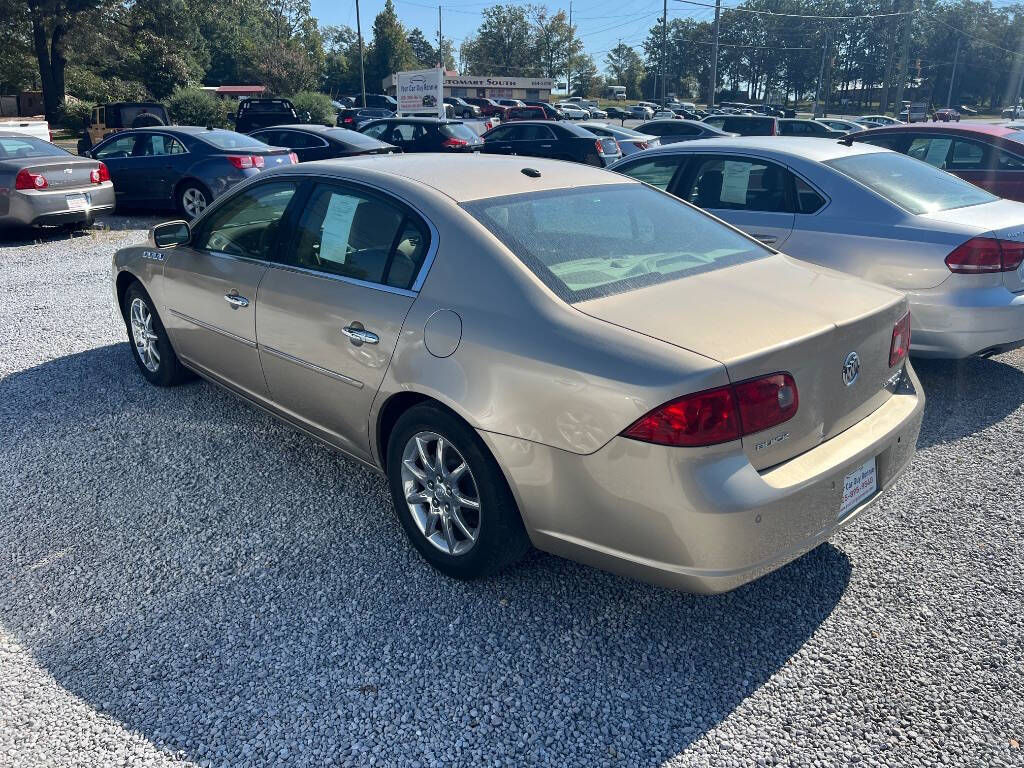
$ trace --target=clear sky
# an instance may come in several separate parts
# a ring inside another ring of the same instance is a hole
[[[661,0],[573,0],[573,21],[588,53],[592,55],[599,70],[604,71],[606,53],[620,41],[639,48],[649,29],[661,15],[663,6]],[[465,0],[455,0],[442,4],[442,30],[446,39],[455,39],[456,53],[463,39],[473,34],[480,25],[480,10],[496,3]],[[418,26],[431,42],[436,45],[437,19],[437,3],[431,4],[429,0],[393,0],[401,21],[408,30]],[[322,25],[338,24],[356,27],[355,0],[336,2],[329,0],[312,0],[312,11]],[[693,17],[700,20],[713,18],[714,9],[687,5],[669,0],[669,18]],[[384,7],[384,0],[360,0],[360,12],[365,38],[369,38],[374,17]],[[534,4],[544,4],[553,12],[562,9],[569,11],[568,0],[546,3],[542,0]]]

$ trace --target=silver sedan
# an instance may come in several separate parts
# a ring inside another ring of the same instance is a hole
[[[96,214],[114,211],[115,205],[114,189],[105,165],[97,160],[78,157],[44,140],[12,131],[0,131],[0,227],[30,226],[52,224],[70,225],[88,223]]]
[[[913,317],[912,354],[924,357],[961,358],[995,353],[1024,345],[1024,204],[1002,199],[926,163],[877,147],[816,138],[751,137],[696,141],[654,149],[616,163],[612,169],[647,182],[700,207],[788,255],[855,275],[908,293]]]

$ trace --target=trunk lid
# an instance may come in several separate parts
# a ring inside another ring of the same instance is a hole
[[[1020,243],[1024,242],[1024,204],[1013,200],[1000,199],[991,202],[978,205],[925,214],[921,217],[934,221],[958,225],[964,227],[975,236],[992,238]],[[1024,291],[1024,262],[1017,270],[1001,273],[1003,284],[1014,293]]]
[[[65,158],[54,157],[40,158],[24,167],[31,173],[43,175],[47,181],[47,189],[54,190],[84,188],[85,192],[93,187],[90,176],[91,172],[99,167],[99,162],[91,159],[69,156]]]
[[[617,142],[614,138],[599,137],[598,142],[602,149],[603,154],[607,156],[620,156],[620,149]]]
[[[807,266],[780,255],[578,304],[574,307],[588,315],[668,342],[724,363],[732,383],[777,372],[789,372],[795,379],[799,396],[799,410],[788,422],[743,438],[743,448],[755,468],[764,469],[796,456],[847,429],[882,405],[891,395],[890,381],[899,370],[888,367],[894,325],[908,309],[906,298],[896,291],[829,270]],[[855,351],[859,361],[859,374],[849,386],[842,375],[848,356]]]

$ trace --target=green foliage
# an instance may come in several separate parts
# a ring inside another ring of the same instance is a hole
[[[171,121],[179,125],[208,126],[224,128],[231,127],[227,117],[229,112],[236,104],[232,101],[222,101],[210,92],[197,88],[180,88],[173,93],[167,102],[167,107]]]
[[[460,51],[465,71],[469,73],[515,76],[537,76],[541,73],[536,54],[536,40],[527,9],[521,6],[509,4],[487,7],[482,12],[483,20],[475,35],[466,39],[461,47]]]
[[[383,80],[395,72],[411,69],[417,67],[417,61],[406,35],[405,31],[397,16],[392,0],[386,0],[384,8],[376,17],[373,26],[373,41],[370,47],[366,69],[366,89],[371,92],[379,92]]]
[[[305,112],[309,114],[309,122],[315,124],[335,125],[337,112],[329,96],[318,92],[302,91],[290,97],[297,113],[301,115]]]
[[[90,116],[93,103],[72,98],[68,98],[64,103],[58,123],[61,127],[71,130],[77,131],[82,130],[85,118]]]
[[[607,54],[607,67],[609,79],[609,84],[625,86],[627,93],[627,99],[634,100],[642,97],[641,87],[645,71],[642,59],[633,48],[624,44],[619,44]]]
[[[143,83],[135,80],[126,80],[116,76],[104,77],[83,67],[75,67],[67,69],[66,82],[67,92],[73,96],[91,103],[101,103],[115,101],[131,101],[150,100],[152,96]]]

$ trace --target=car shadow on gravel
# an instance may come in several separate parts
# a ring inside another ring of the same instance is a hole
[[[842,551],[826,543],[788,566],[725,596],[698,597],[641,584],[537,552],[496,578],[470,584],[444,578],[429,568],[402,536],[383,478],[202,382],[161,390],[144,384],[124,343],[54,360],[0,380],[0,550],[0,622],[60,686],[162,748],[217,765],[242,763],[337,764],[432,765],[654,765],[681,753],[781,669],[829,616],[849,583],[851,564]]]
[[[953,441],[976,433],[998,423],[1024,404],[1024,371],[1012,363],[1021,360],[1021,352],[1017,351],[996,357],[955,360],[913,359],[913,366],[922,382],[926,397],[926,406],[923,424],[918,443],[919,449]]]
[[[0,248],[47,243],[52,243],[85,237],[97,237],[106,232],[114,232],[134,230],[147,230],[159,222],[173,218],[173,214],[165,214],[161,215],[144,212],[100,216],[89,227],[75,228],[62,226],[30,227],[10,227],[0,228]]]

